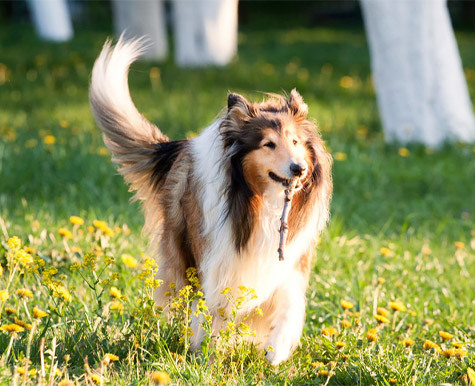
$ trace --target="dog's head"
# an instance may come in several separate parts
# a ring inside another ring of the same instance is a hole
[[[249,232],[244,232],[244,240],[236,240],[236,244],[243,247],[252,229],[252,213],[265,193],[281,195],[293,177],[297,177],[297,198],[303,203],[307,202],[315,190],[325,179],[329,179],[331,160],[324,148],[315,125],[307,119],[308,108],[299,93],[294,89],[287,98],[271,95],[269,99],[261,103],[250,103],[243,96],[236,94],[229,94],[227,112],[220,127],[226,154],[229,160],[230,186],[228,191],[229,213],[239,221],[249,224]]]

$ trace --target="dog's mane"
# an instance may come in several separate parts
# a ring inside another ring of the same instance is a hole
[[[325,151],[315,124],[306,119],[307,107],[301,99],[300,95],[292,93],[287,100],[280,96],[272,94],[270,99],[258,104],[248,102],[242,97],[236,94],[230,94],[228,98],[228,111],[221,124],[220,131],[223,140],[225,156],[228,161],[227,168],[229,183],[226,193],[227,201],[227,210],[225,218],[230,220],[232,225],[235,247],[238,252],[244,250],[251,236],[257,222],[262,201],[261,197],[254,191],[245,178],[243,168],[243,161],[245,156],[258,148],[263,137],[262,130],[270,128],[280,133],[285,121],[292,119],[295,123],[300,136],[305,141],[305,145],[310,156],[309,174],[302,187],[294,196],[291,210],[289,214],[289,228],[288,239],[292,240],[307,220],[308,206],[317,201],[319,189],[325,176],[329,175],[331,164],[331,158]]]

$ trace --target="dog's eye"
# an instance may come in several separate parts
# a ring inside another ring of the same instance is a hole
[[[276,148],[276,147],[275,143],[274,143],[270,141],[270,142],[265,143],[264,146],[269,148],[273,150]]]
[[[293,142],[294,145],[297,145],[298,141],[294,139]]]

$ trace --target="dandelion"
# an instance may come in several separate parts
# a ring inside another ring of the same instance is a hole
[[[111,303],[110,309],[114,311],[118,311],[121,315],[125,306],[119,301],[115,301]]]
[[[121,259],[124,264],[128,267],[130,268],[134,268],[138,265],[137,261],[134,257],[129,254],[122,254]]]
[[[73,236],[71,232],[68,230],[64,228],[60,228],[58,231],[59,235],[66,238],[72,239]]]
[[[47,145],[52,145],[56,143],[56,138],[52,135],[46,135],[43,139],[43,143]]]
[[[454,347],[458,348],[462,348],[468,343],[461,342],[451,342],[451,345]]]
[[[108,224],[104,221],[98,220],[94,220],[93,223],[94,226],[99,229],[102,230],[106,228],[108,228]]]
[[[78,216],[70,216],[69,221],[74,225],[83,225],[85,220]]]
[[[385,257],[391,257],[393,256],[393,252],[388,248],[387,247],[383,247],[381,248],[380,249],[380,253]]]
[[[394,378],[389,378],[389,384],[391,385],[395,385],[397,384],[397,380]]]
[[[434,320],[430,318],[425,318],[424,320],[424,324],[429,325],[433,324],[434,322]]]
[[[344,88],[345,89],[352,88],[354,85],[354,80],[352,77],[348,76],[343,76],[340,80],[340,87]]]
[[[25,289],[18,289],[17,292],[18,295],[25,298],[33,298],[34,296],[31,290]]]
[[[8,291],[6,290],[0,290],[0,299],[3,303],[4,302],[8,299],[9,295]]]
[[[373,342],[379,339],[379,337],[377,335],[377,330],[375,328],[371,328],[373,329],[368,330],[366,336],[368,340],[368,341]]]
[[[468,367],[467,370],[467,375],[473,385],[475,385],[475,372],[472,368]],[[475,146],[474,148],[474,153],[475,151]]]
[[[399,302],[389,302],[389,304],[390,308],[396,311],[400,311],[402,312],[406,311],[406,308],[403,303]]]
[[[0,263],[0,275],[4,274],[3,273],[3,267]]]
[[[383,324],[383,323],[385,324],[389,324],[390,322],[390,320],[384,316],[382,315],[374,315],[374,317],[377,321],[378,323]]]
[[[44,311],[36,307],[33,308],[33,313],[34,317],[39,319],[45,317],[49,315]]]
[[[324,369],[320,370],[319,369],[318,374],[319,376],[326,377],[328,376],[328,370]]]
[[[343,309],[345,309],[345,310],[353,308],[354,305],[350,302],[345,300],[341,300],[340,303]]]
[[[453,348],[449,348],[449,349],[444,350],[441,352],[443,356],[447,358],[454,357],[454,356],[459,359],[461,359],[467,355],[467,351],[462,349]]]
[[[381,277],[378,278],[378,283],[380,284],[384,284],[386,281],[387,280]]]
[[[458,249],[463,249],[465,245],[464,242],[459,241],[455,241],[457,242],[454,242],[454,246]]]
[[[48,285],[54,296],[69,302],[70,300],[71,302],[72,297],[69,291],[65,287],[60,284],[56,282],[53,282]]]
[[[337,330],[336,329],[332,327],[330,327],[322,329],[322,334],[329,337],[333,336],[337,334]]]
[[[430,341],[431,340],[426,340],[423,345],[423,349],[426,350],[434,349],[438,352],[440,352],[440,349],[439,345],[434,342]]]
[[[154,384],[161,385],[167,385],[170,381],[170,377],[168,373],[161,371],[154,371],[151,375],[151,379]]]
[[[110,295],[114,298],[120,299],[122,295],[120,290],[117,288],[113,286],[110,289]]]
[[[14,319],[14,323],[17,325],[29,330],[31,330],[32,326],[32,325],[19,319],[15,317]]]
[[[341,162],[346,160],[347,158],[347,154],[342,152],[336,152],[333,158],[337,161],[339,161]]]
[[[12,315],[16,314],[16,310],[12,308],[7,307],[6,306],[5,311],[8,315]]]
[[[0,330],[14,334],[13,333],[23,332],[25,330],[24,327],[21,326],[16,324],[11,324],[7,325],[4,325],[0,327]]]
[[[95,229],[93,226],[88,226],[88,228],[87,229],[89,233],[94,233]]]
[[[444,340],[448,340],[452,339],[454,335],[448,332],[443,331],[439,331],[439,333],[440,337]]]
[[[101,377],[96,374],[92,374],[90,377],[93,383],[98,384],[102,384],[102,382]]]
[[[16,372],[21,375],[24,375],[25,373],[25,369],[21,367],[16,367]]]
[[[18,250],[21,246],[21,241],[17,236],[13,236],[8,240],[7,245],[8,249],[13,250]]]
[[[410,151],[406,148],[405,147],[401,147],[400,149],[399,147],[398,154],[402,157],[408,157],[410,155]]]
[[[414,341],[413,340],[409,338],[405,338],[403,341],[404,346],[407,347],[411,347],[414,343]]]
[[[347,345],[344,342],[338,341],[336,343],[335,341],[335,346],[339,349],[341,349],[345,347]]]
[[[342,327],[346,328],[351,327],[351,322],[345,319],[344,318],[341,322]]]
[[[119,361],[119,357],[116,355],[110,353],[106,353],[104,357],[110,358],[109,359],[109,361]]]
[[[377,310],[377,314],[383,316],[387,316],[389,315],[389,311],[386,309],[382,307],[378,307]]]

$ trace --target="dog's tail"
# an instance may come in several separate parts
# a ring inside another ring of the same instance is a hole
[[[157,153],[160,143],[168,142],[169,140],[159,129],[138,112],[131,99],[128,86],[128,73],[130,65],[147,49],[143,39],[125,40],[121,37],[115,46],[111,47],[111,40],[107,41],[94,65],[90,89],[90,103],[93,114],[104,135],[104,142],[113,155],[113,161],[121,165],[119,171],[124,177],[127,183],[131,184],[131,190],[137,190],[136,198],[144,198],[141,190],[150,188],[152,176],[157,174],[156,167],[160,157]]]

